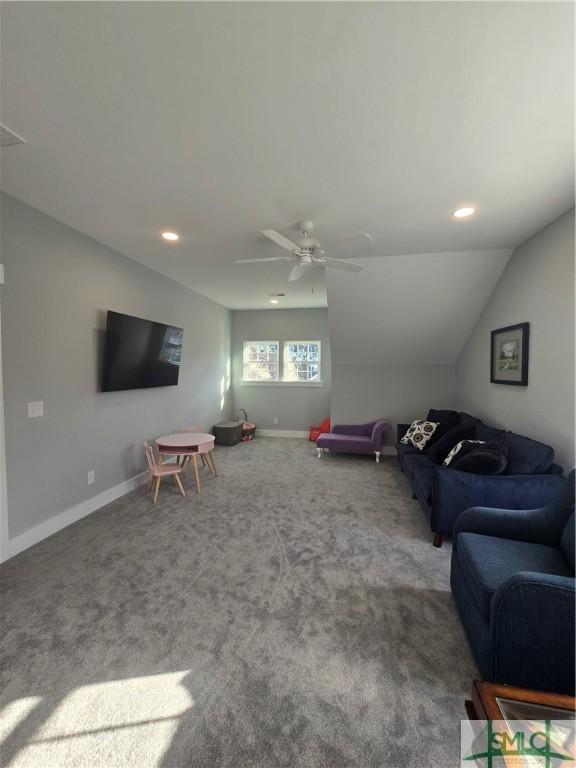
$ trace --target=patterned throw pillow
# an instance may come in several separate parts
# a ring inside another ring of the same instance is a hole
[[[417,420],[412,423],[403,437],[400,441],[403,444],[409,444],[421,450],[424,448],[438,427],[440,423],[421,420]]]
[[[481,444],[485,441],[475,440],[462,440],[456,444],[448,454],[444,460],[443,463],[444,466],[449,466],[456,456],[461,452],[463,448]]]

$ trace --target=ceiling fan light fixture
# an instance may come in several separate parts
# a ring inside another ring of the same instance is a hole
[[[472,206],[465,206],[457,209],[453,212],[453,217],[457,219],[467,218],[472,215],[476,212],[476,208]]]

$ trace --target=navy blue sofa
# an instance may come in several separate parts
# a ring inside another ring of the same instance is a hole
[[[452,592],[471,647],[483,680],[574,695],[575,686],[575,603],[574,472],[572,472],[558,498],[545,508],[525,511],[477,508],[467,509],[457,520],[454,531],[451,576]]]
[[[559,493],[565,481],[562,476],[562,468],[553,463],[554,451],[552,447],[511,432],[505,432],[509,453],[508,466],[502,475],[483,475],[464,472],[440,465],[431,460],[426,452],[399,442],[410,425],[398,423],[396,449],[401,468],[409,480],[415,497],[430,521],[435,546],[441,546],[443,535],[451,535],[458,516],[466,509],[476,506],[517,509],[529,509],[543,506]],[[461,413],[459,419],[474,422],[472,439],[490,441],[502,435],[505,431],[487,425],[467,414]]]

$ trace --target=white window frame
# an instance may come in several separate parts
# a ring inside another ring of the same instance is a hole
[[[282,382],[289,385],[304,386],[315,386],[322,385],[323,381],[322,376],[322,344],[321,340],[315,339],[306,339],[304,340],[287,340],[282,343]],[[299,381],[286,380],[284,376],[286,359],[286,350],[288,346],[295,344],[314,344],[318,345],[318,361],[317,361],[319,372],[318,379],[315,380]]]
[[[270,340],[249,339],[242,342],[242,377],[239,383],[243,386],[252,387],[273,387],[278,388],[285,387],[312,388],[325,386],[322,376],[322,344],[321,340],[315,339],[293,340],[280,341]],[[319,357],[318,361],[320,378],[315,381],[290,381],[284,379],[284,364],[285,346],[289,344],[299,344],[297,343],[312,344],[310,343],[318,344],[319,350]],[[244,378],[245,372],[245,351],[247,346],[253,344],[278,344],[278,379],[270,381],[257,381]]]
[[[244,340],[242,350],[242,384],[270,386],[275,385],[281,382],[281,345],[279,341],[275,340],[263,340],[252,339],[248,340]],[[255,344],[266,345],[276,344],[278,350],[277,373],[278,378],[270,381],[262,381],[245,378],[247,361],[246,358],[246,351],[248,347]]]

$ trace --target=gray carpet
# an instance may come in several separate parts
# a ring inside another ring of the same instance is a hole
[[[143,487],[2,565],[3,747],[2,766],[14,768],[94,768],[275,767],[454,766],[459,765],[459,723],[475,668],[449,592],[449,545],[434,550],[428,525],[393,457],[378,465],[368,458],[328,456],[318,461],[312,444],[302,440],[258,439],[252,443],[217,450],[220,478],[205,477],[202,496],[184,499],[167,485],[155,507]]]

